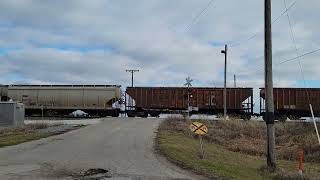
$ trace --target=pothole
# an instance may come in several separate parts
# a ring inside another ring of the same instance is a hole
[[[99,180],[107,178],[111,178],[112,177],[109,171],[105,169],[99,168],[92,168],[87,170],[86,170],[79,173],[79,175],[72,177],[76,180]]]
[[[100,174],[105,174],[109,172],[110,171],[100,168],[97,168],[93,169],[89,169],[83,172],[83,176],[90,176]]]

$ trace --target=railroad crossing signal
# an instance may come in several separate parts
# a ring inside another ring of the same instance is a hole
[[[192,82],[193,81],[190,77],[189,75],[186,79],[186,83],[183,85],[187,86],[189,92],[190,87],[192,87],[191,81]],[[190,94],[188,91],[188,105],[187,110],[188,108],[187,112],[188,110],[188,117],[190,117]]]
[[[192,124],[191,122],[190,129],[191,131],[196,134],[200,135],[204,135],[208,133],[208,128],[203,124],[199,122],[193,122]]]
[[[193,98],[194,95],[196,95],[196,89],[192,88],[189,88],[188,90],[188,94],[190,98]]]
[[[188,87],[188,88],[193,86],[191,85],[193,84],[191,84],[193,80],[189,77],[186,78],[186,83],[184,85]]]

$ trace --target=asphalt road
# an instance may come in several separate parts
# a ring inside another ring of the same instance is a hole
[[[95,176],[100,179],[151,180],[198,179],[203,179],[170,164],[163,158],[155,154],[153,149],[155,132],[161,120],[157,119],[108,118],[102,120],[101,123],[91,125],[87,127],[61,135],[55,136],[49,138],[4,148],[0,148],[0,179],[74,179],[83,175],[88,169],[97,168],[105,169],[109,171],[106,176]]]

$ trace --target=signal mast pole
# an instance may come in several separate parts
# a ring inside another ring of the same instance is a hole
[[[271,16],[271,0],[265,0],[265,99],[266,97],[265,106],[265,118],[267,129],[267,163],[268,167],[272,172],[276,169],[275,146],[275,135],[274,118],[275,120],[274,111],[273,91],[272,58],[272,39]]]
[[[187,90],[188,100],[187,98],[188,103],[187,101],[188,105],[187,104],[188,107],[188,111],[187,109],[188,115],[189,118],[190,116],[190,94],[189,90],[190,92],[190,87],[192,87],[192,84],[191,84],[193,80],[189,77],[186,78],[186,83],[183,85],[187,86]]]
[[[224,118],[226,121],[227,117],[227,103],[226,105],[227,101],[227,87],[226,89],[227,84],[226,80],[227,76],[227,61],[228,47],[229,46],[225,45],[225,49],[220,52],[225,55],[225,60],[224,75],[224,90],[223,94],[224,98]]]

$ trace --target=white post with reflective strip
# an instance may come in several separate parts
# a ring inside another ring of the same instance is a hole
[[[317,126],[316,121],[314,116],[313,107],[312,109],[312,104],[309,104],[312,116],[315,128],[319,143],[320,146],[320,138]]]

